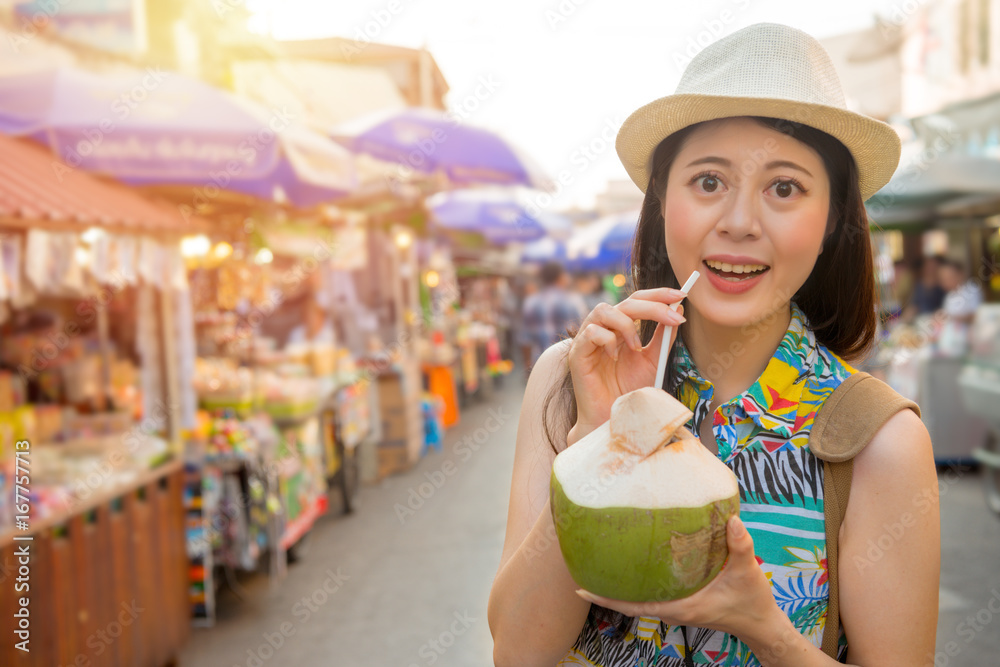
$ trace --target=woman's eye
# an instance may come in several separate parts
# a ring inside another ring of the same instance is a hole
[[[719,179],[715,176],[707,175],[708,176],[699,177],[702,183],[702,187],[703,191],[708,192],[715,192],[720,185]]]
[[[796,188],[801,192],[805,191],[794,180],[782,180],[775,183],[772,187],[779,198],[789,198],[796,194]]]

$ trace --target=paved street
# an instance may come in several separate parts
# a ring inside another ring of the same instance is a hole
[[[523,386],[516,370],[500,393],[463,411],[460,424],[448,431],[444,453],[431,451],[411,471],[360,490],[360,507],[350,516],[336,515],[337,507],[315,527],[302,562],[295,564],[277,590],[272,590],[264,576],[241,578],[242,599],[225,591],[220,601],[219,623],[211,630],[195,630],[181,661],[184,667],[325,666],[346,667],[475,666],[492,664],[492,642],[486,617],[487,596],[498,564],[503,541],[517,418]],[[328,572],[340,575],[340,587],[324,601],[326,590],[338,586]],[[282,646],[271,657],[265,634]],[[315,595],[314,612],[298,602]],[[280,636],[283,622],[290,638]]]
[[[209,630],[195,630],[181,661],[185,667],[262,667],[267,666],[406,667],[432,665],[471,667],[491,664],[492,643],[486,618],[486,603],[502,545],[517,416],[522,388],[515,373],[492,399],[464,410],[461,424],[448,432],[445,453],[430,452],[412,471],[360,490],[361,505],[352,517],[332,513],[317,525],[302,561],[292,566],[287,578],[274,590],[263,576],[240,578],[238,595],[227,590],[221,595],[218,626]],[[1000,602],[1000,520],[987,511],[978,474],[941,472],[944,548],[937,667],[992,667],[1000,664]]]

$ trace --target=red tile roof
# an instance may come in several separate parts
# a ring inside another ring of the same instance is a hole
[[[176,235],[205,231],[209,226],[206,220],[182,215],[178,209],[169,205],[153,202],[125,186],[101,180],[92,175],[68,166],[45,149],[31,142],[0,135],[0,226],[30,227],[82,231],[94,226],[117,232]]]

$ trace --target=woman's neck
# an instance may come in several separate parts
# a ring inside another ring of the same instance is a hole
[[[714,405],[720,405],[747,390],[763,373],[787,330],[791,319],[791,309],[788,305],[776,316],[748,326],[726,327],[705,320],[692,305],[685,309],[687,321],[683,326],[683,339],[692,360],[701,375],[715,386]]]

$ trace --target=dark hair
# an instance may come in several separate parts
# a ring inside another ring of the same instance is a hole
[[[830,181],[829,235],[824,239],[823,250],[807,280],[792,297],[809,320],[817,341],[841,357],[854,358],[869,352],[875,340],[877,293],[867,215],[860,190],[857,167],[848,149],[836,138],[815,128],[788,120],[764,117],[750,117],[763,125],[797,139],[815,150],[822,159]],[[680,286],[667,257],[662,209],[670,167],[692,132],[703,123],[698,123],[679,130],[662,140],[654,151],[650,179],[642,205],[629,263],[632,290]],[[558,453],[557,442],[563,441],[578,416],[571,376],[568,371],[546,396],[543,409],[543,429],[552,449]],[[616,626],[618,635],[623,636],[629,627],[628,617],[594,606],[590,612]],[[655,332],[656,322],[643,320],[639,332],[643,345],[648,344]],[[673,347],[668,359],[665,387],[675,387]]]
[[[545,263],[541,268],[539,272],[539,276],[541,283],[545,286],[550,286],[555,284],[560,279],[564,272],[563,266],[559,263],[550,261]]]

